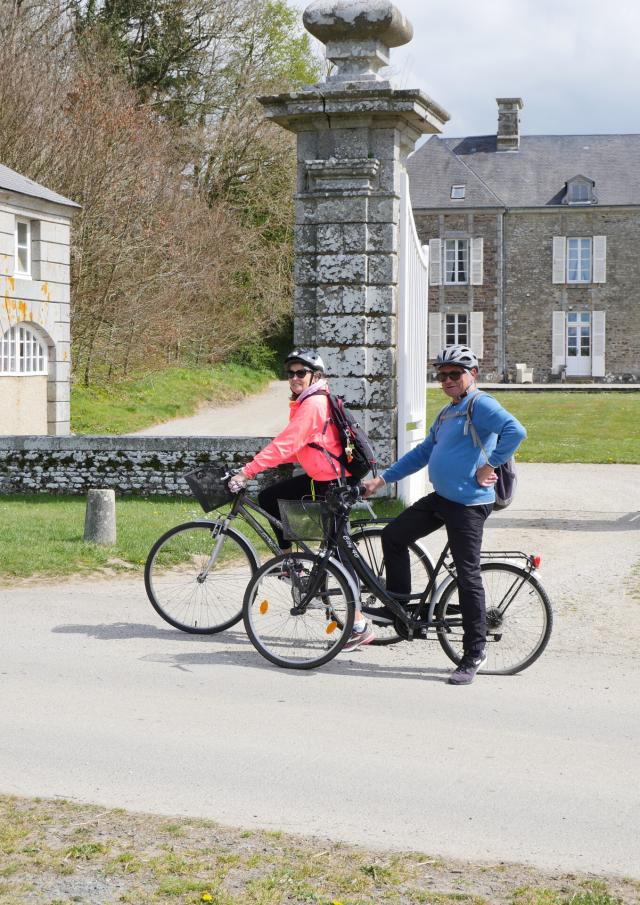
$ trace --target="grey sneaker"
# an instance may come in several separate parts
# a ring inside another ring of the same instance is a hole
[[[371,623],[367,620],[365,628],[359,632],[354,629],[351,634],[348,640],[342,649],[344,651],[350,651],[367,644],[374,640],[375,636]]]
[[[472,683],[479,668],[487,661],[486,650],[477,655],[464,654],[460,663],[454,672],[449,676],[448,683],[456,685],[467,685]]]

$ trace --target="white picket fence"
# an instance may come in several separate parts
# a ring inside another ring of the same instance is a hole
[[[426,437],[426,396],[429,250],[427,246],[421,246],[416,229],[410,201],[408,176],[405,172],[402,177],[400,220],[398,335],[398,422],[397,429],[398,459]],[[424,469],[399,482],[398,495],[408,505],[426,494],[426,472]]]

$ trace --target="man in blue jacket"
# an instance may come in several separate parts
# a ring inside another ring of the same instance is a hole
[[[425,440],[377,477],[364,483],[368,497],[385,484],[398,481],[428,465],[428,472],[434,491],[408,508],[383,530],[382,541],[386,569],[387,589],[395,594],[408,595],[411,591],[408,544],[445,525],[456,570],[463,627],[463,659],[448,680],[453,685],[469,685],[486,659],[486,606],[480,568],[480,560],[484,523],[494,506],[495,467],[509,460],[526,435],[524,427],[492,397],[481,393],[473,407],[473,425],[486,452],[474,444],[471,432],[466,430],[466,409],[472,396],[478,392],[475,383],[479,362],[472,350],[462,344],[445,347],[434,364],[444,392],[450,399],[450,405],[434,422]]]

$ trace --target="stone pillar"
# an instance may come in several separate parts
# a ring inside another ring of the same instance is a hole
[[[295,247],[294,343],[317,348],[326,363],[333,391],[344,394],[347,404],[363,410],[363,422],[375,444],[382,466],[395,460],[397,380],[396,319],[398,300],[398,272],[400,184],[406,158],[422,133],[437,132],[450,116],[419,90],[397,90],[378,73],[389,61],[389,48],[410,42],[413,28],[394,5],[384,0],[318,0],[305,8],[304,23],[310,33],[326,44],[326,53],[335,66],[327,80],[300,92],[261,98],[267,117],[297,134],[297,177]]]

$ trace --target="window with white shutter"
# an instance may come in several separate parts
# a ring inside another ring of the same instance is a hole
[[[430,285],[442,285],[441,252],[441,239],[431,239],[429,242],[429,263]]]
[[[566,277],[566,237],[562,236],[558,237],[553,237],[553,255],[552,282],[555,284],[561,284],[565,283]]]
[[[470,340],[469,344],[471,349],[479,359],[483,358],[483,312],[475,311],[470,313]]]
[[[470,239],[471,245],[471,285],[483,285],[483,238],[479,237]]]
[[[593,311],[591,316],[592,332],[592,376],[596,377],[601,377],[605,376],[605,325],[606,315],[605,311]]]
[[[428,320],[429,324],[428,333],[428,358],[431,362],[443,348],[442,335],[442,315],[439,313],[430,313]]]
[[[593,283],[606,283],[606,247],[607,240],[606,236],[593,236]]]
[[[562,311],[554,311],[552,317],[552,372],[557,375],[566,364],[565,341],[565,313]]]

